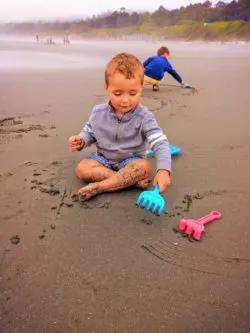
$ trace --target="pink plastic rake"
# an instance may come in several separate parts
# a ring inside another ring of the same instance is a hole
[[[194,219],[181,219],[179,222],[178,229],[181,233],[182,232],[191,237],[191,236],[196,240],[200,240],[203,232],[204,232],[205,228],[204,226],[208,223],[220,218],[221,218],[221,213],[216,211],[211,211],[210,213],[205,216],[201,218],[196,220]]]

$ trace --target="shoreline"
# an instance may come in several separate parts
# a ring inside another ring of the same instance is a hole
[[[237,44],[241,45],[250,44],[250,40],[238,39],[223,40],[218,38],[217,40],[195,39],[191,40],[178,38],[175,39],[167,38],[164,36],[140,35],[134,36],[123,34],[116,36],[109,36],[101,35],[103,36],[93,35],[85,35],[81,36],[72,34],[70,37],[70,41],[74,43],[94,42],[109,41],[117,41],[138,42],[138,39],[141,43],[156,42],[176,43],[191,44]],[[19,43],[28,42],[32,42],[33,44],[37,44],[35,41],[35,35],[29,34],[6,34],[0,33],[0,42],[21,42]],[[60,39],[60,43],[55,43],[58,45],[63,43],[64,34],[51,34],[56,42]],[[46,35],[41,35],[45,37],[44,38],[51,35],[49,34]],[[70,45],[66,45],[65,47],[70,47]],[[38,43],[42,44],[46,45],[46,43]]]

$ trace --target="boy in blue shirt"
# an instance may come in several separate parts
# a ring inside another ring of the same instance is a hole
[[[144,82],[145,82],[152,85],[152,86],[153,91],[158,91],[159,89],[159,82],[161,81],[164,76],[165,72],[167,72],[175,79],[179,82],[182,87],[185,87],[185,83],[183,81],[181,77],[175,69],[173,68],[168,59],[170,55],[170,52],[168,48],[164,46],[163,46],[157,50],[157,56],[153,56],[144,61],[143,66],[144,64]]]

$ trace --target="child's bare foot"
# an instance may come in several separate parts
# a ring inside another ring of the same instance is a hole
[[[159,91],[159,85],[158,84],[154,84],[152,87],[152,90],[155,91]]]
[[[136,184],[136,187],[140,189],[147,189],[150,185],[151,181],[148,177],[147,179],[144,179],[140,181]]]
[[[87,185],[83,187],[78,190],[79,200],[82,201],[88,200],[93,197],[97,195],[98,194],[102,193],[103,191],[102,187],[100,186],[98,182],[96,183],[90,183]]]

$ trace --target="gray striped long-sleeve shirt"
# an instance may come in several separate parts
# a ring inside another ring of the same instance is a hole
[[[167,137],[163,134],[162,130],[158,125],[154,116],[145,106],[138,104],[136,108],[125,114],[116,114],[109,102],[94,107],[92,111],[89,119],[79,134],[83,139],[85,143],[85,148],[95,142],[97,148],[97,152],[111,161],[111,163],[118,163],[123,160],[134,155],[144,155],[149,145],[153,150],[156,157],[157,165],[157,170],[162,169],[171,171],[171,157]]]

